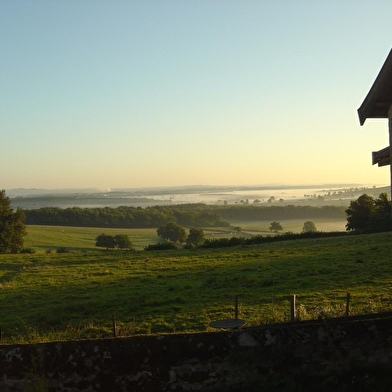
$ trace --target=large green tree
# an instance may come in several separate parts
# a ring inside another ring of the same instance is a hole
[[[271,230],[269,231],[275,231],[273,232],[277,233],[282,230],[283,230],[283,228],[281,224],[279,223],[281,222],[273,221],[270,225],[269,229]]]
[[[11,206],[11,201],[6,195],[3,189],[0,193],[0,253],[18,253],[22,249],[24,241],[23,237],[24,237],[26,233],[25,222],[25,216],[22,210],[18,208],[18,209],[14,211]]]
[[[202,229],[195,228],[191,228],[189,231],[188,238],[187,236],[186,242],[187,246],[194,246],[196,247],[202,245],[202,244],[205,240],[204,233]]]
[[[99,235],[98,235],[95,240],[96,240],[95,246],[99,247],[103,247],[107,249],[111,249],[115,248],[115,241],[114,236],[103,233]]]
[[[375,213],[373,217],[374,223],[378,229],[380,229],[383,231],[387,231],[392,229],[391,220],[391,209],[392,207],[391,202],[388,198],[387,193],[381,193],[378,199],[375,199]]]
[[[134,247],[128,235],[124,234],[119,234],[114,236],[115,246],[120,249],[125,249],[134,250]]]
[[[114,236],[103,233],[99,235],[98,235],[95,240],[96,240],[95,246],[99,247],[103,247],[107,249],[111,249],[116,248],[123,250],[122,249],[134,250],[134,246],[130,240],[128,235],[124,234],[119,234]]]
[[[157,235],[167,241],[172,242],[177,242],[181,243],[185,242],[186,238],[186,231],[181,227],[174,223],[169,223],[163,226],[162,226],[157,229]]]
[[[303,233],[307,233],[316,232],[317,230],[315,223],[312,221],[305,221],[302,230]]]
[[[378,232],[391,230],[391,202],[389,201],[386,193],[381,193],[378,199],[374,199],[373,197],[366,194],[361,195],[357,200],[350,202],[350,206],[346,209],[347,219],[346,229],[361,232]]]

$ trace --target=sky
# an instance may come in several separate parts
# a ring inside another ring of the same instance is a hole
[[[375,79],[392,46],[392,2],[388,0],[296,0],[57,0],[0,0],[0,99],[0,189],[29,188],[128,188],[196,185],[333,184],[358,184],[389,185],[390,167],[372,166],[371,153],[389,145],[387,121],[383,119],[369,119],[360,127],[357,111]]]

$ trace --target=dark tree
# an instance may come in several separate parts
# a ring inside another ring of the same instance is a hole
[[[275,221],[271,223],[269,229],[271,230],[269,231],[274,231],[276,233],[279,231],[283,230],[283,228],[281,224],[280,223],[280,222]]]
[[[0,253],[18,253],[22,249],[24,241],[23,237],[26,235],[25,218],[23,211],[18,208],[15,212],[11,207],[11,201],[5,194],[5,189],[0,192]]]
[[[125,249],[134,250],[133,244],[130,240],[128,235],[123,234],[119,234],[114,236],[105,234],[104,232],[96,237],[96,242],[95,246],[100,247],[105,247],[108,251],[108,249],[112,249],[116,247],[120,249]]]
[[[366,194],[362,194],[357,200],[350,202],[350,208],[346,209],[347,219],[346,229],[348,230],[367,231],[371,231],[371,218],[375,211],[375,205],[374,198]]]
[[[375,213],[373,218],[374,222],[374,226],[378,229],[375,231],[388,231],[392,229],[391,214],[391,201],[388,200],[388,195],[385,193],[381,193],[378,199],[375,200]]]
[[[96,237],[96,241],[95,246],[99,247],[103,247],[107,249],[108,251],[109,247],[111,249],[115,248],[116,244],[115,245],[115,240],[113,236],[102,233]]]
[[[128,235],[122,234],[118,234],[120,235],[115,235],[114,238],[115,246],[120,249],[125,249],[134,250],[134,248],[132,243],[130,240]]]
[[[315,232],[317,231],[315,223],[312,221],[305,221],[302,230],[303,233],[308,233]]]
[[[202,229],[192,228],[190,230],[187,238],[186,241],[187,246],[194,246],[196,247],[202,245],[205,239],[203,230]]]
[[[346,211],[347,219],[346,230],[352,230],[360,232],[378,232],[391,230],[391,222],[390,218],[391,214],[391,202],[389,201],[386,193],[381,193],[378,199],[374,199],[373,197],[366,194],[361,195],[356,201],[351,201],[350,206]]]
[[[181,243],[185,242],[186,238],[186,234],[185,230],[181,227],[174,223],[169,223],[163,226],[162,226],[157,229],[157,235],[162,238],[168,241],[173,242],[177,242]]]

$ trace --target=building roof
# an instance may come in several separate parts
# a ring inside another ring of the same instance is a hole
[[[389,146],[379,151],[372,152],[372,164],[378,164],[378,166],[383,166],[390,165],[390,148]]]
[[[392,50],[391,50],[380,71],[362,104],[358,110],[360,123],[362,126],[367,118],[388,118],[388,112],[389,108],[392,104]]]

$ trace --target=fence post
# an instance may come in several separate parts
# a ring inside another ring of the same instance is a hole
[[[112,316],[112,320],[113,336],[116,337],[117,337],[117,332],[116,321],[114,313]]]
[[[349,315],[350,301],[350,293],[347,293],[346,300],[346,317],[350,316]]]
[[[296,320],[296,296],[294,293],[291,297],[291,320],[292,322]]]
[[[238,295],[236,295],[235,298],[235,319],[238,319]]]

